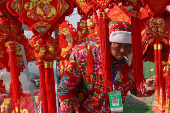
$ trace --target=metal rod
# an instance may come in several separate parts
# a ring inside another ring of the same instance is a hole
[[[56,69],[55,70],[56,74],[54,75],[55,81],[55,85],[56,97],[56,101],[57,105],[56,103],[57,107],[57,113],[59,113],[59,101],[57,93],[58,82],[58,78],[57,67],[57,61],[56,60],[54,61],[56,64]]]
[[[35,113],[38,113],[37,110],[35,99],[34,94],[32,87],[30,75],[27,63],[27,60],[25,55],[25,51],[23,45],[20,45],[21,49],[24,62],[24,64],[26,72],[28,83],[31,95],[33,102]]]
[[[57,73],[55,74],[54,75],[55,83],[55,87],[56,97],[56,101],[57,113],[59,113],[59,101],[57,93],[58,81],[57,68],[57,59],[56,61],[55,59],[54,64],[56,63],[55,67],[56,65],[56,69],[54,71]],[[56,31],[54,31],[52,35],[54,38],[55,40],[57,38],[56,33]]]
[[[145,63],[143,61],[143,68],[144,78],[145,76]]]
[[[149,77],[151,77],[151,73],[150,66],[150,61],[149,63]]]

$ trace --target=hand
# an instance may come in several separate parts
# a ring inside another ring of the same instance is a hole
[[[155,90],[156,86],[156,77],[154,75],[153,77],[146,79],[145,87],[147,91],[151,91]]]

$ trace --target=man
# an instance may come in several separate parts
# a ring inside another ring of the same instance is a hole
[[[100,41],[91,42],[91,48],[93,56],[94,62],[94,71],[91,75],[87,75],[87,68],[86,64],[87,54],[87,43],[84,43],[74,48],[73,52],[70,57],[68,65],[64,73],[60,82],[60,85],[58,89],[58,96],[60,100],[61,110],[64,112],[69,112],[73,113],[77,111],[79,113],[86,113],[84,112],[91,113],[89,112],[98,113],[106,113],[110,111],[108,99],[108,94],[105,92],[102,79],[102,72],[100,52]],[[136,88],[134,81],[133,74],[133,68],[131,64],[132,53],[131,50],[131,36],[130,32],[130,25],[125,22],[110,22],[109,27],[111,47],[112,62],[113,82],[121,65],[121,69],[117,79],[115,81],[114,85],[114,89],[121,91],[122,101],[124,102],[127,94],[129,90],[133,94],[139,97],[146,96],[150,96],[154,93],[155,87],[155,77],[149,79],[143,82],[140,86],[140,88]]]

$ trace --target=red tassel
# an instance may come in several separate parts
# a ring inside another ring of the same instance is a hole
[[[47,94],[45,80],[45,72],[44,65],[39,65],[39,71],[40,85],[41,93],[42,103],[43,113],[48,113],[48,107]]]
[[[53,67],[50,62],[45,62],[44,66],[45,64],[45,78],[46,86],[47,94],[48,108],[48,113],[56,113],[56,100],[55,89],[55,85],[53,81],[54,81],[54,77],[53,68],[51,67]],[[50,69],[51,68],[53,69]]]
[[[87,46],[87,74],[90,75],[94,72],[94,67],[93,64],[94,66],[93,61],[93,57],[91,49],[89,43]]]
[[[19,82],[20,82],[19,79],[19,72],[17,70],[18,65],[17,67],[17,62],[16,49],[15,42],[11,41],[8,43],[9,62],[10,66],[11,82],[11,88],[12,86],[11,90],[12,92],[12,97],[14,104],[14,109],[16,105],[18,108],[18,113],[20,113],[20,96],[21,92]]]
[[[54,110],[53,108],[53,113],[57,113],[56,104],[56,99],[55,86],[54,73],[53,66],[53,62],[50,62],[50,81],[51,85],[52,97],[52,103]]]
[[[163,76],[163,72],[162,61],[162,44],[160,44],[159,40],[158,43],[158,59],[159,73],[159,79],[160,93],[160,97],[159,101],[160,99],[159,106],[160,104],[159,109],[163,111],[166,109],[166,100],[165,85],[165,80]]]
[[[167,84],[166,82],[167,86],[167,98],[166,101],[167,99],[166,104],[166,113],[169,113],[170,111],[170,77],[169,73],[170,75],[169,70],[169,66],[167,64],[167,76],[166,74],[167,80]]]
[[[112,75],[111,72],[112,74],[111,69],[112,71],[111,66],[111,61],[110,46],[109,37],[108,39],[109,35],[108,24],[108,19],[106,17],[106,13],[104,12],[99,12],[98,15],[99,29],[100,45],[101,51],[100,55],[101,53],[102,73],[103,83],[105,87],[105,91],[108,92],[108,84],[111,90],[111,83],[112,81],[111,82],[112,78],[111,80]]]
[[[142,43],[140,22],[140,14],[139,10],[134,11],[136,10],[134,10],[132,13],[132,17],[131,20],[132,18],[131,22],[132,22],[131,26],[132,30],[131,28],[132,43],[133,59],[133,64],[134,76],[134,80],[136,84],[137,87],[140,87],[140,83],[142,82],[144,78],[143,73],[143,63],[142,48]]]
[[[157,40],[156,43],[154,45],[154,50],[155,64],[155,69],[156,83],[156,106],[159,106],[159,97],[160,93],[159,80],[159,75],[158,77],[159,73],[159,72],[158,68],[159,70],[158,63],[158,49]]]

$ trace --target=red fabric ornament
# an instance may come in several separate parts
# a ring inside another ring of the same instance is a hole
[[[163,10],[162,13],[165,9],[166,4],[167,6],[168,0],[160,0],[162,1],[158,0],[153,0],[155,1],[151,0],[142,0],[143,3],[148,4],[150,8],[155,14],[156,15],[157,15],[162,12],[160,11]]]
[[[30,48],[31,46],[33,50],[34,48],[34,52],[35,58],[37,58],[36,64],[38,65],[39,64],[43,64],[43,61],[47,59],[56,60],[56,59],[59,60],[64,59],[61,56],[61,49],[58,45],[57,40],[50,36],[46,36],[45,40],[43,37],[42,39],[40,35],[37,36],[35,35],[30,39],[28,40]]]
[[[85,42],[87,38],[89,41],[89,39],[92,40],[99,40],[99,37],[97,33],[97,18],[94,16],[98,16],[96,14],[92,14],[94,15],[88,18],[83,18],[80,20],[81,21],[77,23],[77,30],[78,36],[78,40],[77,44],[79,44]]]
[[[61,49],[61,55],[64,59],[66,58],[68,54],[70,54],[73,47],[74,47],[78,40],[78,36],[75,27],[74,29],[70,23],[69,25],[69,23],[67,20],[61,24],[57,26],[56,32],[55,36],[56,34],[58,44]]]
[[[41,1],[37,0],[37,1],[36,5],[35,3],[36,1],[23,0],[21,3],[21,1],[13,0],[9,0],[7,4],[7,7],[10,12],[15,15],[18,14],[20,21],[24,22],[22,23],[26,23],[31,27],[29,27],[31,31],[35,31],[42,35],[42,36],[46,34],[50,29],[57,21],[70,7],[68,3],[64,1],[60,0],[55,0],[49,1],[49,0],[45,2],[46,1]],[[32,6],[31,4],[34,4],[32,8]],[[34,30],[32,30],[33,28]]]

